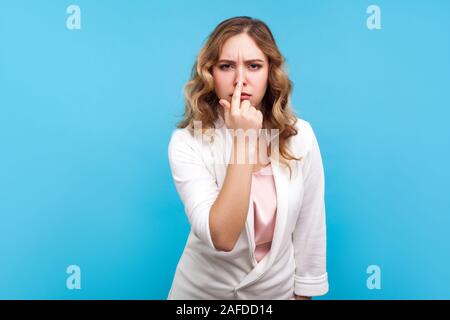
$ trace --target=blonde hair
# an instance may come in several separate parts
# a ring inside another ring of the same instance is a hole
[[[263,115],[263,129],[279,129],[279,146],[280,162],[288,166],[291,174],[292,170],[288,164],[288,160],[301,160],[297,158],[288,150],[288,139],[298,133],[295,127],[297,119],[289,103],[292,88],[292,84],[284,68],[285,60],[278,48],[272,33],[266,24],[260,20],[249,17],[243,16],[228,19],[221,22],[212,32],[200,52],[192,69],[190,81],[184,87],[185,107],[183,118],[177,125],[178,128],[187,128],[192,129],[195,121],[201,121],[203,129],[214,128],[214,123],[219,117],[219,99],[215,93],[212,72],[212,67],[217,63],[223,45],[229,38],[242,33],[246,33],[252,38],[263,53],[267,56],[269,63],[268,83],[266,92],[261,103],[261,111]]]

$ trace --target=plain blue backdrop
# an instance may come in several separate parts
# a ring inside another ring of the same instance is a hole
[[[0,1],[0,299],[165,299],[189,231],[189,224],[171,176],[167,155],[168,140],[183,110],[183,89],[197,54],[208,35],[221,20],[238,15],[247,15],[261,19],[269,25],[287,62],[287,68],[294,85],[292,104],[298,116],[310,122],[319,140],[326,174],[326,206],[327,210],[329,293],[319,299],[450,299],[450,168],[450,93],[450,1],[332,1],[131,1]],[[66,289],[66,267],[73,264],[81,267],[81,290]],[[70,30],[66,27],[67,7],[72,4],[81,7],[81,30]],[[381,7],[381,30],[368,30],[366,8],[372,4]],[[381,290],[369,290],[366,284],[370,264],[381,267]]]

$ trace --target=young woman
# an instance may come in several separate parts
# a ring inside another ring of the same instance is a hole
[[[284,69],[284,60],[267,25],[262,21],[248,17],[236,17],[224,21],[216,27],[201,50],[192,71],[192,77],[185,87],[186,104],[184,118],[172,134],[169,144],[169,161],[174,181],[191,225],[191,231],[176,271],[168,299],[308,299],[313,296],[322,295],[328,291],[328,279],[326,269],[326,233],[324,191],[324,174],[319,147],[313,130],[308,122],[296,117],[289,103],[292,85]]]

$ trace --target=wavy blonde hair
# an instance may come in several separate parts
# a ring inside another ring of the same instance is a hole
[[[279,129],[279,146],[280,162],[288,166],[292,175],[292,170],[288,164],[289,160],[300,160],[288,150],[288,139],[298,133],[295,127],[297,119],[289,103],[292,88],[292,84],[284,68],[285,60],[278,48],[272,33],[266,24],[260,20],[245,16],[226,19],[218,25],[209,36],[205,44],[198,55],[197,60],[192,68],[191,77],[184,89],[185,107],[183,118],[177,125],[178,128],[194,129],[194,121],[201,121],[203,130],[214,128],[214,123],[219,117],[219,99],[215,92],[212,68],[218,61],[223,44],[230,38],[241,33],[246,33],[252,38],[263,53],[267,56],[269,63],[268,83],[266,92],[261,103],[261,111],[263,115],[263,129]]]

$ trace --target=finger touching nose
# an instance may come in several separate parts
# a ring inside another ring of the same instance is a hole
[[[243,83],[245,83],[244,67],[242,65],[238,65],[236,69],[236,75],[235,84],[238,85],[236,84],[240,81]]]

